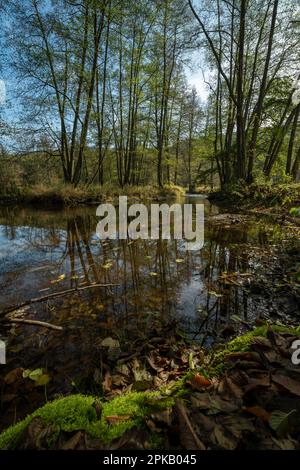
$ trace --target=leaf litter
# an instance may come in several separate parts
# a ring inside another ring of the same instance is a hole
[[[214,355],[209,358],[199,346],[187,344],[176,332],[164,336],[160,330],[147,341],[138,341],[134,346],[124,345],[120,339],[108,338],[101,342],[99,348],[99,365],[92,374],[98,390],[101,388],[102,400],[110,400],[133,390],[148,391],[161,390],[161,401],[166,395],[174,397],[174,406],[152,412],[145,417],[140,429],[133,428],[124,432],[123,436],[108,445],[91,438],[82,428],[70,433],[63,433],[56,429],[55,424],[47,425],[37,418],[33,420],[22,437],[21,448],[45,448],[50,436],[53,441],[50,448],[73,449],[150,449],[153,445],[151,438],[153,433],[159,436],[160,447],[164,449],[208,450],[213,449],[300,449],[300,373],[290,361],[290,346],[297,337],[287,333],[276,333],[270,327],[266,337],[254,336],[248,350],[228,353],[223,357],[222,372],[213,373]],[[45,375],[44,369],[24,370],[19,368],[8,373],[3,379],[6,396],[15,395],[17,387],[23,386],[31,392],[36,381]],[[129,414],[113,414],[105,417],[108,426],[117,426],[131,419]],[[102,404],[95,401],[97,415],[101,416]],[[117,358],[111,359],[111,349],[118,351]],[[178,379],[183,381],[179,388]]]

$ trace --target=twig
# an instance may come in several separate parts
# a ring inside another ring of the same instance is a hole
[[[55,325],[45,322],[34,320],[27,319],[11,318],[6,318],[5,321],[13,323],[21,323],[39,326],[56,330],[61,331],[63,330],[63,327]]]
[[[50,299],[84,290],[99,287],[108,287],[117,286],[120,284],[94,284],[92,285],[84,286],[70,289],[63,291],[59,292],[51,293],[45,296],[30,299],[20,304],[9,307],[5,309],[0,312],[0,317],[7,315],[7,314],[34,303],[42,302]]]
[[[204,450],[206,449],[204,445],[200,440],[196,434],[191,423],[187,413],[186,409],[181,400],[177,399],[175,405],[176,405],[176,409],[179,419],[181,426],[181,440],[183,445],[185,449],[190,450]]]

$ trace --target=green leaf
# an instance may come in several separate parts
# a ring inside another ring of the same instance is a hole
[[[32,371],[28,369],[24,370],[23,373],[23,378],[28,378],[34,381],[37,381],[43,374],[43,369],[39,368]]]
[[[295,217],[300,217],[300,207],[293,207],[292,209],[291,207],[290,214],[291,215]]]
[[[44,386],[49,383],[50,379],[50,376],[47,374],[41,374],[35,381],[35,386]]]
[[[272,429],[279,435],[277,436],[283,436],[288,433],[289,427],[289,417],[297,411],[297,410],[294,409],[288,413],[285,413],[279,410],[272,413],[269,420],[269,424]]]
[[[192,370],[196,369],[195,368],[195,366],[193,358],[193,352],[190,352],[189,357],[189,368]]]

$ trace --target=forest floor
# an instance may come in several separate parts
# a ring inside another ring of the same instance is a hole
[[[215,351],[208,353],[195,346],[188,346],[175,332],[171,335],[169,325],[167,338],[152,338],[130,358],[119,360],[113,368],[111,360],[118,346],[114,340],[106,341],[106,361],[108,365],[104,383],[105,397],[101,399],[94,396],[72,395],[49,403],[0,435],[0,449],[7,449],[152,449],[182,449],[191,450],[228,449],[300,449],[300,367],[292,363],[292,356],[299,344],[300,328],[264,325],[237,338]],[[10,388],[17,380],[25,382],[24,371],[11,371],[3,380],[2,387]],[[131,382],[132,390],[123,394],[122,389]]]

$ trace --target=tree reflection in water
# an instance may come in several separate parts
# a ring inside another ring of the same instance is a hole
[[[63,333],[23,325],[15,329],[16,335],[7,334],[9,357],[8,370],[19,366],[31,369],[43,367],[50,371],[53,378],[49,387],[49,395],[73,390],[74,377],[87,376],[100,358],[95,352],[104,337],[117,336],[122,344],[139,340],[147,341],[147,337],[158,335],[161,326],[175,321],[182,331],[202,344],[209,345],[217,338],[225,338],[226,329],[230,332],[230,327],[242,328],[246,322],[253,323],[262,312],[268,313],[273,299],[265,295],[258,295],[253,288],[259,277],[268,271],[269,281],[276,280],[276,255],[284,235],[278,227],[261,222],[232,225],[210,223],[207,216],[204,246],[201,251],[185,251],[183,242],[176,240],[99,240],[95,233],[97,221],[94,208],[74,209],[59,211],[8,208],[0,210],[0,253],[1,265],[0,270],[1,308],[46,293],[98,283],[115,283],[119,285],[109,289],[95,288],[32,306],[26,313],[29,317],[63,326]],[[217,209],[207,204],[207,215],[215,214]],[[270,267],[270,257],[274,258],[274,272]]]

